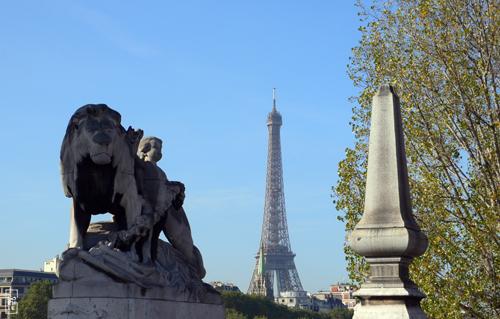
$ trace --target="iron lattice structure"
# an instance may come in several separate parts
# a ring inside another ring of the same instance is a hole
[[[273,90],[273,110],[268,114],[267,123],[269,133],[265,201],[264,214],[259,252],[256,257],[256,264],[248,291],[249,294],[263,295],[270,298],[277,296],[286,291],[304,291],[294,262],[295,255],[291,250],[286,215],[283,180],[280,135],[280,128],[282,124],[282,118],[276,107],[276,101]],[[277,291],[274,291],[275,278]]]

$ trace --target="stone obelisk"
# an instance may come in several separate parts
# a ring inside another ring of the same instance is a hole
[[[357,253],[365,257],[370,267],[370,275],[360,289],[354,294],[362,300],[355,308],[354,319],[378,319],[427,318],[420,306],[420,300],[425,296],[410,279],[408,267],[412,259],[423,254],[428,246],[427,237],[422,233],[413,216],[411,204],[399,99],[391,86],[383,85],[373,99],[372,108],[364,214],[349,236],[349,246]]]

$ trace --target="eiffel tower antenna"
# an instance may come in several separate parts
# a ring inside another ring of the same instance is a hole
[[[263,295],[269,298],[273,298],[287,292],[305,294],[302,287],[294,261],[295,254],[291,250],[286,216],[283,179],[280,136],[280,128],[282,124],[281,114],[276,109],[276,100],[275,89],[273,89],[273,108],[266,119],[269,133],[266,184],[266,188],[263,223],[259,251],[256,257],[256,264],[248,291],[249,294]],[[276,277],[277,291],[274,291],[274,281]]]
[[[276,111],[276,88],[273,88],[273,111]]]

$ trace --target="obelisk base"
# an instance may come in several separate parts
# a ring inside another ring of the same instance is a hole
[[[386,287],[390,285],[376,287],[377,285],[364,284],[361,289],[354,293],[354,297],[358,297],[362,300],[355,306],[353,319],[427,319],[427,317],[420,307],[420,300],[426,296],[416,288],[412,287]]]
[[[426,315],[423,312],[419,306],[415,306],[407,305],[403,302],[394,304],[389,304],[385,302],[380,304],[359,304],[355,306],[353,319],[402,319],[406,318],[411,319],[427,319]]]

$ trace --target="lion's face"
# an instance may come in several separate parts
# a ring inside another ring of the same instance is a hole
[[[79,108],[72,116],[66,129],[66,133],[63,139],[60,156],[63,187],[66,197],[76,197],[80,191],[76,183],[81,174],[93,169],[109,169],[103,166],[109,165],[113,175],[117,172],[124,173],[128,176],[133,176],[137,149],[140,140],[143,134],[142,130],[135,130],[129,127],[126,131],[121,124],[121,117],[119,113],[104,104],[88,104]],[[130,183],[118,184],[114,191],[119,192],[121,188]],[[121,174],[117,181],[125,175]]]
[[[115,123],[110,117],[103,114],[103,116],[89,116],[81,120],[77,125],[79,132],[79,138],[81,143],[87,147],[86,152],[94,163],[99,165],[108,164],[112,161],[113,152],[112,147],[117,134],[117,128],[118,123]]]
[[[73,118],[74,141],[78,154],[77,158],[90,156],[92,162],[98,165],[103,165],[111,163],[114,151],[114,146],[118,137],[120,124],[119,119],[113,111],[106,106],[96,105],[84,109],[78,112],[77,116]]]

